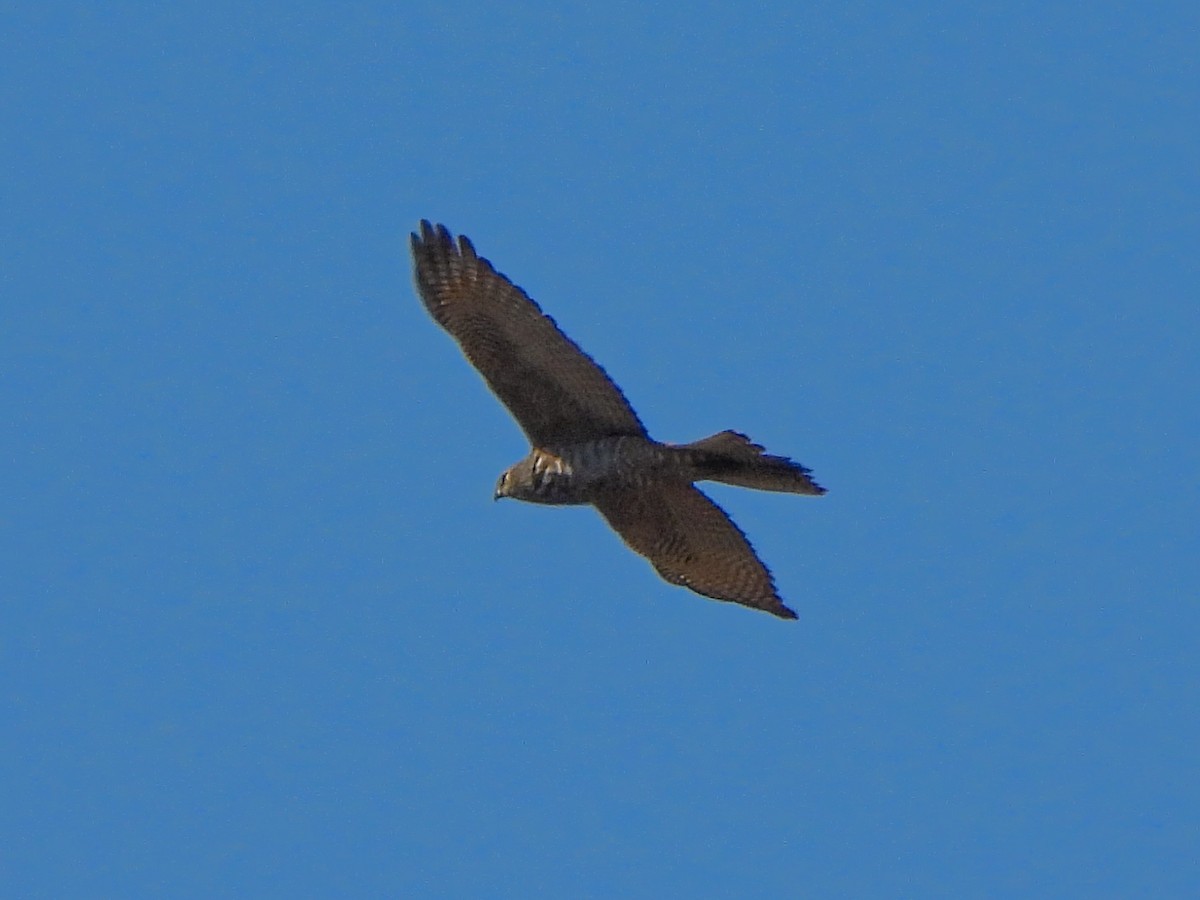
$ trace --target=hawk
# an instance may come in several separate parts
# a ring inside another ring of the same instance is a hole
[[[821,495],[825,491],[809,477],[810,470],[786,457],[770,455],[743,434],[727,430],[691,444],[673,445],[654,441],[619,388],[525,293],[476,252],[469,239],[423,220],[411,239],[417,292],[434,320],[447,331],[517,421],[532,445],[531,453],[501,474],[493,495],[544,504],[593,505],[630,548],[648,559],[664,580],[713,599],[741,604],[790,620],[797,615],[781,601],[771,575],[741,531],[721,508],[693,485],[702,479],[768,491]]]

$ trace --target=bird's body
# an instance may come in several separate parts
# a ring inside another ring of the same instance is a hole
[[[514,415],[533,444],[530,454],[501,474],[494,496],[555,505],[593,504],[632,549],[649,559],[663,578],[712,598],[762,609],[785,619],[796,614],[781,602],[770,574],[739,529],[719,507],[693,486],[696,481],[711,480],[763,490],[817,495],[823,493],[804,467],[784,457],[770,455],[742,434],[727,430],[691,444],[671,445],[652,440],[627,400],[599,366],[562,333],[529,297],[475,253],[470,240],[460,235],[456,244],[446,228],[423,221],[412,243],[418,291],[432,317],[454,337],[470,361]]]
[[[528,456],[505,471],[497,485],[496,497],[510,497],[531,502],[559,505],[592,504],[597,496],[613,490],[644,488],[648,481],[666,477],[686,480],[684,460],[659,443],[639,436],[625,435],[544,448],[534,448]]]

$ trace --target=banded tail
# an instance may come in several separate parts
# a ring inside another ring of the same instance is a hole
[[[760,490],[815,495],[825,494],[825,490],[809,477],[809,469],[785,457],[767,454],[764,447],[754,443],[745,435],[728,430],[695,442],[675,448],[686,454],[689,466],[695,473],[695,480],[708,480]]]

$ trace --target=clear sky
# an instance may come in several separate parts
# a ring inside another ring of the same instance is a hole
[[[1194,3],[476,3],[428,4],[16,4],[0,20],[0,891],[7,896],[257,896],[556,897],[1183,896],[1200,892],[1200,563],[1200,250],[1200,96]],[[810,466],[830,493],[820,499],[712,488],[772,567],[797,623],[706,600],[663,582],[589,511],[490,501],[496,475],[528,450],[520,431],[414,297],[406,235],[423,217],[465,233],[615,376],[656,438],[684,442],[730,427]]]

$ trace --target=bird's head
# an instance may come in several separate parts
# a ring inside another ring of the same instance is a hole
[[[534,459],[532,455],[512,465],[501,474],[496,484],[493,499],[496,500],[505,497],[521,500],[537,500],[534,473]]]
[[[530,491],[532,486],[532,472],[529,460],[525,459],[511,466],[502,473],[497,481],[493,499],[497,500],[503,497],[519,499],[524,499]]]
[[[504,497],[510,496],[510,490],[514,480],[513,471],[514,467],[510,467],[501,474],[496,484],[493,499],[498,500]]]

